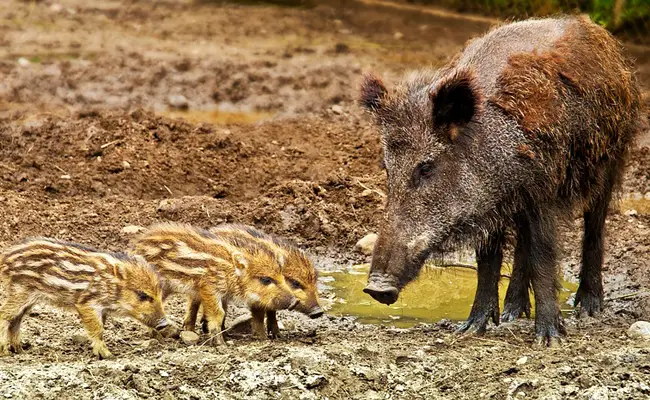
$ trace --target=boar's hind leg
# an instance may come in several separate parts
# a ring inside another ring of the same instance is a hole
[[[530,253],[530,235],[526,235],[519,233],[515,247],[513,268],[505,299],[503,312],[501,318],[501,322],[510,322],[515,320],[524,314],[530,319],[530,312],[531,306],[529,293],[531,276]],[[528,228],[524,218],[517,218],[520,220],[517,228],[519,232]]]
[[[532,285],[535,298],[535,319],[536,341],[537,345],[552,345],[557,344],[562,336],[566,333],[557,300],[559,286],[557,270],[557,245],[556,220],[552,212],[533,206],[526,211],[524,221],[518,226],[518,237],[528,245],[528,259],[527,263],[530,267]]]
[[[188,301],[187,308],[183,324],[183,330],[188,331],[194,331],[196,323],[197,317],[201,303],[199,298],[194,296],[189,296]]]
[[[8,296],[6,302],[0,309],[0,356],[9,354],[10,350],[16,353],[22,353],[22,347],[20,337],[20,328],[23,317],[31,307],[32,302],[28,293],[9,290]]]
[[[593,204],[591,208],[584,212],[584,230],[582,248],[582,264],[580,274],[580,284],[575,298],[574,307],[580,305],[580,315],[585,315],[593,316],[601,311],[603,307],[604,295],[602,280],[603,248],[605,221],[614,183],[620,170],[617,165],[613,165],[608,172],[603,190]]]
[[[103,325],[101,319],[101,313],[95,307],[85,304],[77,304],[76,307],[78,313],[91,341],[92,349],[94,355],[101,359],[107,359],[114,358],[103,340]]]
[[[459,328],[459,332],[484,333],[490,318],[497,326],[499,322],[499,310],[498,285],[503,256],[502,249],[504,240],[504,236],[503,232],[499,230],[490,234],[486,242],[479,246],[476,250],[476,254],[478,269],[478,283],[474,301],[468,320]]]

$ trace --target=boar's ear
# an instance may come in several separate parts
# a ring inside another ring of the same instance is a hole
[[[433,120],[435,126],[444,125],[461,125],[470,122],[475,116],[478,111],[480,100],[480,94],[475,84],[473,75],[468,71],[463,70],[455,73],[441,80],[430,92],[430,96],[433,107]]]
[[[363,107],[372,112],[376,112],[381,108],[382,102],[386,95],[387,91],[381,79],[372,74],[365,74],[361,85],[359,102]]]

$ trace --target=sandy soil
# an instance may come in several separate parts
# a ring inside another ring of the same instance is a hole
[[[32,2],[10,0],[0,10],[0,243],[2,247],[28,235],[47,235],[115,250],[125,248],[131,236],[121,228],[167,220],[187,222],[206,227],[222,222],[244,222],[293,239],[306,248],[321,270],[368,260],[352,251],[355,241],[376,229],[382,214],[384,177],[379,167],[379,142],[369,120],[353,102],[362,71],[373,70],[392,82],[409,69],[443,64],[472,35],[486,29],[489,21],[439,13],[423,13],[416,8],[396,9],[383,2],[332,1],[311,9],[175,1],[142,2],[133,0],[92,2],[73,0]],[[650,197],[650,135],[645,135],[632,154],[620,204],[609,215],[605,280],[608,310],[598,319],[568,319],[569,337],[559,349],[532,349],[533,323],[529,319],[491,329],[483,337],[457,336],[449,320],[405,329],[359,324],[349,317],[326,316],[314,321],[289,313],[280,313],[285,335],[280,340],[263,342],[233,333],[228,347],[188,346],[172,341],[151,341],[143,328],[130,320],[112,319],[107,326],[107,343],[118,358],[112,361],[94,361],[76,316],[45,307],[35,309],[23,325],[26,354],[0,359],[0,395],[6,398],[109,399],[153,398],[176,399],[249,399],[524,398],[647,398],[650,394],[650,345],[628,338],[625,333],[633,321],[650,318],[649,276],[650,220],[642,199]],[[579,267],[580,220],[564,228],[563,274],[574,281]],[[650,88],[650,50],[633,47],[643,86]],[[172,105],[188,107],[191,123],[168,117]],[[182,299],[173,297],[168,309],[177,322],[182,316]]]

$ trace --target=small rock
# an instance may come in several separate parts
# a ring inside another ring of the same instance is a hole
[[[362,197],[366,197],[372,195],[373,193],[374,192],[370,189],[366,189],[362,191],[361,194]]]
[[[592,387],[588,389],[584,392],[582,398],[590,400],[609,400],[609,390],[603,386],[598,387]]]
[[[343,110],[342,106],[338,105],[333,105],[331,108],[332,112],[338,115],[339,115],[343,114]]]
[[[24,57],[19,57],[17,61],[18,65],[22,67],[28,67],[31,63],[28,59]]]
[[[168,102],[170,106],[174,108],[179,109],[185,110],[189,108],[189,103],[186,97],[182,95],[170,95],[168,99]]]
[[[133,225],[127,225],[121,229],[121,232],[127,234],[135,234],[145,229],[144,227]]]
[[[570,366],[562,366],[557,369],[558,374],[567,375],[571,373],[572,369]]]
[[[644,199],[649,200],[650,200],[650,192],[646,192],[644,196]]]
[[[626,216],[634,216],[638,215],[638,214],[637,210],[631,209],[629,211],[628,209],[625,213]]]
[[[522,357],[516,361],[516,364],[519,365],[523,365],[527,363],[528,359],[528,357],[526,356],[524,356]]]
[[[71,339],[72,339],[73,344],[78,345],[86,345],[89,341],[87,337],[83,335],[73,335]]]
[[[67,174],[63,175],[62,174],[60,178],[65,180],[69,180],[71,179],[71,175]]]
[[[60,4],[55,4],[57,3],[50,5],[50,11],[55,12],[53,13],[58,13],[62,11],[63,11],[63,6]]]
[[[161,377],[169,377],[169,373],[163,370],[160,370],[159,373]]]
[[[355,246],[355,250],[363,254],[367,255],[371,255],[378,237],[378,235],[374,233],[370,233],[358,241]]]
[[[403,33],[399,32],[395,32],[394,37],[395,40],[400,40],[404,37]]]
[[[637,321],[631,325],[627,332],[628,336],[632,338],[650,340],[650,322],[644,321]]]
[[[312,375],[314,376],[309,376],[306,378],[305,385],[308,389],[310,389],[318,387],[326,383],[326,378],[322,375]]]
[[[140,346],[146,349],[150,349],[155,348],[160,346],[160,342],[156,339],[151,339],[144,341],[143,341]]]
[[[131,166],[129,162],[127,161],[123,161],[122,163],[122,167],[125,169],[129,169]]]
[[[183,343],[187,345],[195,345],[198,343],[199,339],[199,335],[194,332],[190,331],[183,331],[180,333],[180,337]]]

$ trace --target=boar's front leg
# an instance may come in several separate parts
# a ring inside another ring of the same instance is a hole
[[[474,302],[468,319],[459,329],[460,332],[478,333],[484,333],[490,318],[497,326],[499,322],[499,310],[498,285],[503,255],[502,249],[504,241],[504,236],[503,231],[499,230],[490,234],[485,242],[478,246],[476,250],[476,254],[478,270],[478,282]]]
[[[82,322],[88,334],[91,341],[92,349],[94,355],[101,359],[107,359],[114,358],[103,340],[103,325],[101,319],[101,311],[99,311],[93,306],[86,304],[77,304],[76,308]]]
[[[533,205],[526,211],[522,221],[518,228],[518,239],[527,244],[528,265],[530,266],[531,280],[535,298],[535,321],[536,345],[553,345],[558,344],[562,336],[566,334],[557,300],[559,287],[557,263],[557,243],[556,218],[551,210],[542,210]]]
[[[218,292],[217,288],[210,284],[205,284],[200,287],[199,292],[200,300],[203,307],[203,315],[207,322],[207,329],[210,335],[214,335],[213,343],[217,345],[224,345],[225,343],[222,330],[223,322],[225,318],[225,312],[222,306],[222,302],[217,296]]]
[[[267,332],[270,338],[280,338],[280,331],[277,319],[277,315],[276,311],[267,311],[266,315],[267,317]]]

